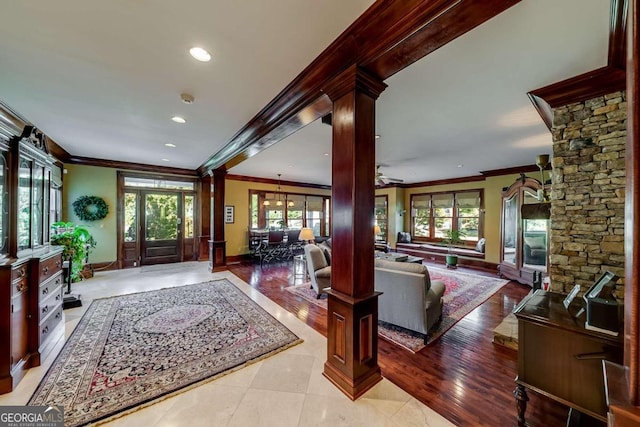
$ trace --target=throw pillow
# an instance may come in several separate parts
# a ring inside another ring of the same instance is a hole
[[[398,235],[398,242],[401,243],[411,243],[411,234],[407,232],[399,232]]]
[[[331,247],[324,242],[323,242],[318,245],[322,250],[324,254],[327,264],[327,265],[331,265]]]

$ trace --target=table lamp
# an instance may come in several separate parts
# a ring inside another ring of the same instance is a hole
[[[307,241],[305,242],[313,243],[313,242],[315,238],[312,228],[308,228],[304,227],[306,228],[302,228],[299,234],[298,240]]]

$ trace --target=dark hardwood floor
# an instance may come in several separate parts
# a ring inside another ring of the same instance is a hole
[[[512,281],[456,324],[439,339],[415,355],[385,340],[379,340],[379,364],[385,377],[455,424],[461,426],[517,426],[515,403],[512,393],[517,372],[517,352],[492,343],[493,329],[512,311],[515,306],[531,289],[527,286]],[[263,265],[245,262],[229,265],[229,270],[284,308],[321,333],[326,336],[326,311],[288,292],[282,291],[286,287],[303,282],[301,278],[294,279],[291,262]],[[530,391],[526,416],[529,426],[565,426],[568,411],[566,407]],[[473,271],[478,274],[493,275],[489,273]],[[471,271],[460,267],[460,271]]]

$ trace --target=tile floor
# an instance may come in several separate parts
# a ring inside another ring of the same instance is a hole
[[[219,278],[227,278],[302,339],[303,343],[235,372],[112,421],[105,425],[158,427],[181,426],[352,426],[453,426],[450,422],[387,380],[383,380],[357,401],[353,403],[321,375],[326,357],[326,339],[314,330],[229,272],[208,273],[206,263],[191,262],[178,265],[163,265],[97,273],[92,279],[73,285],[73,291],[81,294],[83,307],[65,310],[66,335],[70,334],[93,299],[122,294],[196,283]],[[25,405],[53,360],[50,356],[41,366],[30,370],[14,392],[0,396],[0,405]],[[56,345],[55,354],[63,347],[61,342]]]

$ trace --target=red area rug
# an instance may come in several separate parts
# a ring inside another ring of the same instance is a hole
[[[94,300],[29,401],[28,405],[64,405],[64,426],[79,426],[121,415],[237,369],[301,342],[301,340],[229,281],[225,279],[197,284]]]
[[[429,273],[432,280],[439,280],[445,282],[446,290],[444,296],[444,304],[442,321],[434,327],[428,339],[427,346],[436,340],[456,323],[485,301],[506,284],[508,280],[466,273],[429,266]],[[417,352],[425,347],[423,335],[388,323],[380,322],[378,330],[379,336],[400,346],[412,352]],[[284,289],[320,307],[327,308],[327,295],[323,294],[318,300],[314,291],[307,282],[306,284],[288,287]]]

